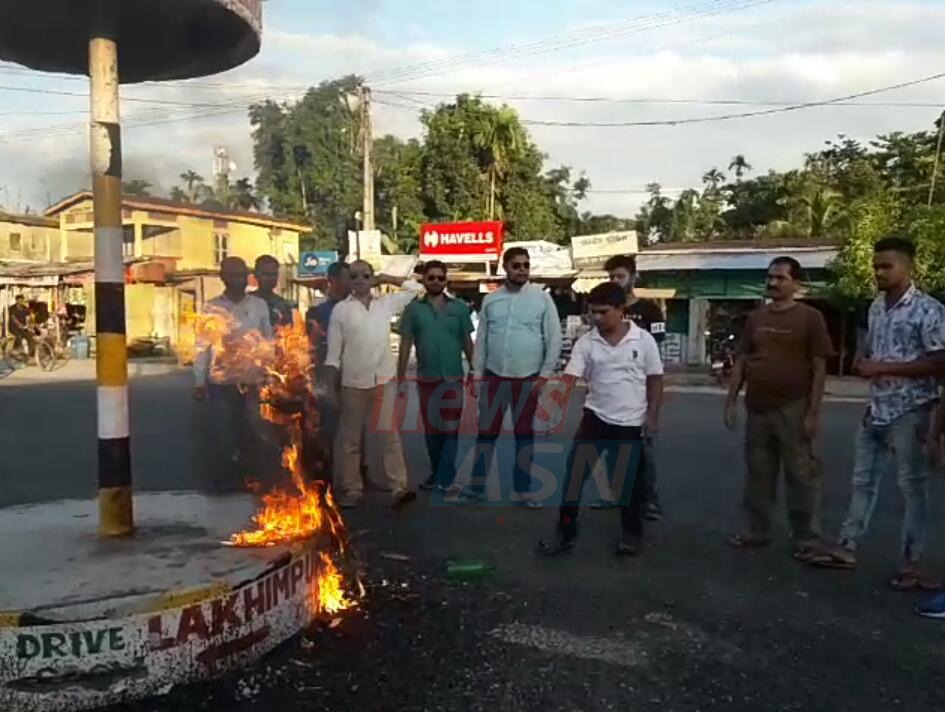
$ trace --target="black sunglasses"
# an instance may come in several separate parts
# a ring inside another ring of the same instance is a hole
[[[526,269],[530,269],[530,262],[514,262],[509,265],[511,269],[519,270]]]
[[[446,282],[447,280],[446,275],[437,275],[427,274],[424,279],[428,281],[439,282]]]

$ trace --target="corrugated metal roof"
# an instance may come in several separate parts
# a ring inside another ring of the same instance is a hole
[[[773,259],[785,255],[795,257],[804,269],[822,269],[837,256],[839,250],[835,247],[817,247],[815,248],[800,248],[761,250],[756,249],[742,250],[734,250],[702,251],[698,253],[669,251],[640,253],[637,257],[638,268],[641,272],[656,271],[729,270],[766,270]]]

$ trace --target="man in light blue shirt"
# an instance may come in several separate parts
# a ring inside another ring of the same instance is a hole
[[[540,286],[529,283],[530,265],[528,252],[522,248],[509,248],[502,257],[507,280],[500,289],[484,298],[480,314],[473,361],[473,375],[480,380],[478,449],[491,451],[500,433],[505,412],[511,408],[516,444],[516,454],[532,446],[534,441],[534,417],[541,389],[547,379],[553,376],[561,352],[561,328],[556,308],[552,299]],[[528,508],[537,509],[541,506],[530,497],[530,475],[516,456],[514,474],[514,500]],[[487,465],[484,457],[477,457],[467,498],[482,499]]]

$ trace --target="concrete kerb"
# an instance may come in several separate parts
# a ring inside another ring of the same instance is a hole
[[[96,379],[96,365],[94,360],[71,360],[62,367],[52,372],[44,372],[32,365],[11,371],[0,380],[0,386],[37,385],[55,383],[90,381]],[[179,365],[176,361],[164,359],[135,359],[128,362],[128,377],[133,378],[157,376],[186,372],[188,368]],[[0,363],[0,369],[4,364]]]
[[[248,494],[215,498],[189,493],[162,493],[136,497],[139,531],[133,539],[99,540],[93,529],[95,501],[54,502],[0,510],[0,567],[9,572],[0,588],[0,656],[0,708],[5,712],[75,712],[164,694],[174,686],[214,677],[261,657],[311,624],[314,618],[318,576],[322,569],[326,543],[317,538],[288,547],[237,549],[220,545],[230,534],[245,527],[256,505]]]

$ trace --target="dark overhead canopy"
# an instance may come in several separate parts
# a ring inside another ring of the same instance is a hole
[[[110,26],[110,32],[119,42],[119,70],[121,83],[191,78],[220,72],[242,64],[257,54],[260,47],[261,19],[260,0],[3,0],[0,4],[0,59],[19,63],[41,71],[81,74],[88,73],[89,39],[95,29],[96,7],[101,6]]]

